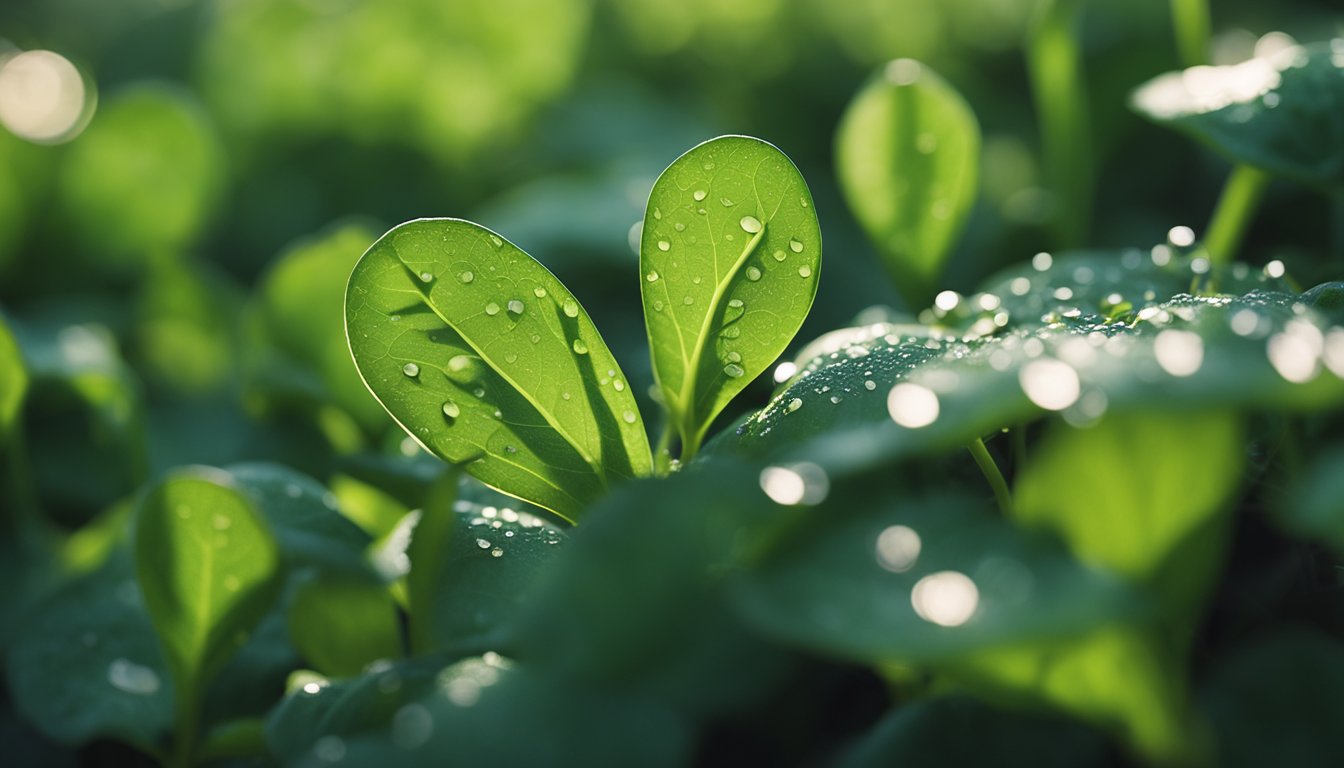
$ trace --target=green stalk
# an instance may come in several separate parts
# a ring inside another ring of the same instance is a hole
[[[1208,64],[1208,57],[1210,34],[1210,11],[1206,0],[1172,0],[1171,5],[1172,21],[1182,65],[1186,68]]]
[[[1053,223],[1056,246],[1062,248],[1078,247],[1085,243],[1090,223],[1093,194],[1093,175],[1087,93],[1082,76],[1082,56],[1075,29],[1081,3],[1077,0],[1044,0],[1028,38],[1027,61],[1039,124],[1044,179],[1056,205]]]
[[[1225,264],[1234,260],[1250,222],[1268,186],[1269,174],[1247,165],[1240,165],[1234,168],[1225,185],[1207,229],[1203,242],[1213,264]]]
[[[662,430],[653,454],[654,473],[656,477],[667,477],[671,472],[671,465],[670,448],[673,430],[673,426],[669,417]]]
[[[168,764],[170,768],[190,768],[194,765],[199,727],[200,709],[199,683],[195,680],[184,681],[179,691],[177,699],[176,727],[171,758]]]
[[[1011,516],[1012,504],[1012,498],[1006,482],[995,462],[988,452],[983,440],[977,438],[966,445],[968,449],[991,487],[1000,510],[1006,517]]]

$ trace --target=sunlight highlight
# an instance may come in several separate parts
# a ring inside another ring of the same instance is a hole
[[[888,396],[888,411],[894,422],[904,427],[914,429],[925,427],[935,422],[939,416],[940,408],[938,397],[932,390],[919,385],[908,383],[900,383],[891,389]]]
[[[979,592],[974,582],[966,575],[956,571],[942,571],[924,577],[918,581],[912,591],[911,598],[914,610],[922,619],[943,627],[955,627],[965,624],[976,612],[979,602]]]
[[[80,133],[87,124],[93,109],[93,101],[79,72],[69,60],[52,51],[34,50],[17,54],[0,63],[0,123],[17,136],[35,143],[52,144],[68,141]]]

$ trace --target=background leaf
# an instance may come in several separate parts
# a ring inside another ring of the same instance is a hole
[[[972,110],[953,87],[926,66],[909,58],[891,61],[870,78],[845,111],[836,133],[836,171],[848,206],[876,246],[891,277],[912,309],[930,302],[945,265],[977,197],[980,154],[980,131]]]
[[[3,316],[0,314],[0,446],[6,442],[17,420],[28,383],[28,377],[20,349]]]
[[[647,438],[626,378],[575,297],[553,275],[520,249],[478,225],[454,219],[415,220],[394,228],[370,248],[352,273],[346,299],[347,330],[354,358],[366,383],[393,417],[428,450],[450,462],[465,464],[469,473],[489,485],[573,519],[610,483],[651,472]]]
[[[650,195],[640,244],[641,288],[653,368],[671,419],[682,440],[682,460],[692,458],[711,422],[730,400],[776,360],[800,328],[815,296],[820,269],[821,236],[808,186],[792,162],[774,146],[750,137],[726,136],[703,143],[678,158],[661,174]]]

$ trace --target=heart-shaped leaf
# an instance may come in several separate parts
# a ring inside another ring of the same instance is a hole
[[[268,609],[279,585],[279,550],[258,509],[227,473],[202,467],[177,471],[152,488],[139,505],[135,536],[136,571],[149,613],[162,643],[177,686],[180,710],[189,712],[210,676],[225,662]]]
[[[1344,181],[1344,37],[1323,43],[1291,47],[1232,66],[1202,66],[1161,75],[1137,89],[1132,100],[1134,108],[1148,118],[1191,134],[1233,160],[1310,183],[1341,189]]]
[[[936,283],[977,196],[980,146],[980,131],[972,110],[949,84],[925,66],[908,58],[892,61],[874,75],[851,102],[840,122],[836,142],[836,168],[846,202],[877,248],[896,284],[912,308],[923,306],[932,299]]]
[[[355,362],[368,387],[398,423],[431,452],[448,461],[465,465],[468,472],[484,483],[574,520],[609,484],[652,472],[648,443],[633,395],[616,361],[578,301],[549,271],[520,249],[479,225],[456,219],[426,219],[404,223],[387,233],[364,254],[352,273],[346,296],[347,333]]]
[[[725,136],[700,144],[674,161],[656,181],[648,202],[640,249],[642,297],[654,372],[673,425],[681,439],[681,460],[693,457],[713,419],[737,393],[774,362],[795,335],[811,307],[820,271],[821,236],[808,187],[793,163],[773,145],[747,136]]]

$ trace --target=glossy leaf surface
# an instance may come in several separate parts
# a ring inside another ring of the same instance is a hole
[[[396,227],[372,246],[353,270],[346,296],[346,327],[355,361],[367,385],[387,410],[417,441],[444,460],[465,465],[468,472],[487,484],[573,519],[611,483],[651,472],[651,457],[635,399],[620,368],[576,298],[546,269],[514,245],[478,225],[457,219],[416,220]]]
[[[980,131],[973,112],[954,88],[927,67],[910,59],[897,59],[875,74],[849,105],[836,132],[836,167],[847,204],[876,246],[890,275],[912,308],[930,302],[944,267],[977,196],[980,153]]]
[[[650,195],[640,246],[641,286],[653,368],[665,404],[682,441],[683,459],[693,456],[712,420],[738,392],[773,363],[793,338],[812,305],[820,272],[821,236],[808,187],[793,163],[773,145],[749,137],[725,136],[704,143],[683,154],[661,174]]]
[[[200,468],[179,471],[152,488],[139,507],[135,534],[136,568],[145,602],[165,650],[181,696],[197,696],[200,687],[241,644],[239,640],[261,619],[274,598],[280,561],[277,545],[254,504],[225,473]]]
[[[1231,159],[1300,180],[1337,189],[1344,188],[1344,37],[1306,46],[1295,46],[1232,66],[1200,67],[1161,75],[1138,89],[1131,100],[1136,110],[1151,119],[1191,134]]]

